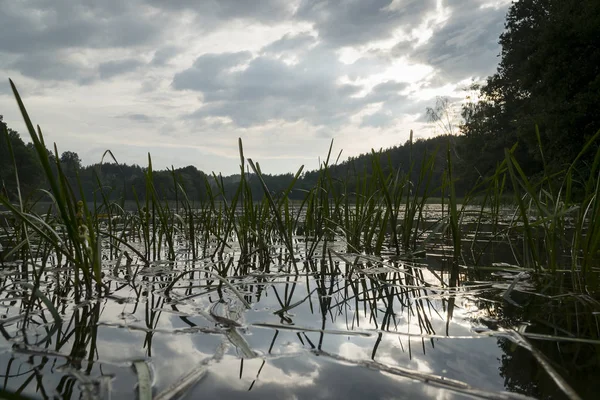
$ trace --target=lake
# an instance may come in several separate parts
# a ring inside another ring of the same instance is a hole
[[[294,256],[283,243],[269,242],[268,263],[260,252],[242,254],[241,244],[233,238],[220,256],[211,257],[212,251],[222,244],[214,238],[193,257],[188,235],[174,231],[174,258],[169,260],[163,247],[152,260],[142,261],[132,250],[116,252],[105,239],[102,266],[103,295],[76,299],[74,292],[76,277],[63,257],[38,249],[47,256],[25,261],[15,258],[3,261],[0,272],[0,387],[28,398],[107,399],[153,398],[158,399],[278,398],[315,399],[449,399],[594,398],[598,390],[598,308],[594,300],[582,293],[567,293],[561,285],[576,277],[567,272],[549,277],[514,265],[517,248],[463,214],[463,260],[456,262],[448,238],[437,234],[434,222],[439,220],[440,205],[428,205],[428,216],[422,221],[418,247],[423,251],[402,257],[391,251],[376,255],[350,251],[346,238],[334,233],[325,247],[314,245],[306,235],[293,235]],[[31,296],[32,264],[45,263],[38,290],[44,296]],[[144,250],[143,240],[132,235],[128,242],[132,249]],[[60,323],[51,312],[52,306],[60,313]],[[12,232],[4,232],[5,246]],[[475,262],[484,268],[471,268]]]

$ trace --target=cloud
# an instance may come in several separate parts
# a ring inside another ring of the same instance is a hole
[[[261,50],[268,54],[280,54],[290,52],[296,52],[308,49],[308,48],[317,43],[316,37],[307,32],[296,34],[295,35],[288,33],[279,39],[266,46]]]
[[[6,79],[7,80],[0,81],[0,96],[5,95],[12,95],[12,91],[9,84],[8,80]]]
[[[174,57],[183,50],[178,47],[174,46],[165,46],[155,51],[154,55],[150,63],[155,66],[161,66],[166,64]]]
[[[18,57],[16,61],[8,65],[8,69],[19,71],[24,76],[44,81],[49,80],[65,81],[82,79],[91,77],[92,71],[87,66],[80,62],[71,60],[68,55],[61,52],[53,52],[46,51],[42,52],[35,52]]]
[[[332,45],[339,46],[347,46],[358,45],[377,40],[388,39],[393,32],[401,27],[404,32],[409,32],[421,23],[425,14],[429,11],[435,10],[436,0],[302,0],[296,13],[296,18],[314,23],[313,28],[317,30],[321,39]]]
[[[137,59],[129,58],[129,59],[110,61],[99,64],[98,71],[100,79],[108,79],[116,76],[122,74],[134,71],[138,68],[144,64]]]
[[[231,69],[248,61],[252,58],[252,53],[246,51],[242,52],[213,54],[205,54],[197,58],[192,67],[175,75],[172,84],[175,89],[180,90],[186,89],[200,91],[210,100],[211,96],[217,98],[222,95],[224,90],[234,90],[232,81],[234,74]]]
[[[290,16],[292,12],[292,6],[291,2],[278,0],[262,0],[257,2],[244,0],[230,0],[208,1],[186,0],[172,0],[168,1],[158,0],[146,0],[147,4],[164,10],[177,11],[185,10],[194,12],[197,18],[207,21],[216,20],[245,19],[258,21],[266,23],[277,21]]]
[[[148,123],[154,121],[155,119],[156,118],[149,115],[140,113],[134,113],[132,114],[125,114],[117,116],[117,118],[122,118],[130,120],[136,122]]]
[[[498,38],[503,29],[506,12],[506,7],[483,6],[484,2],[476,0],[450,1],[451,16],[445,22],[435,27],[433,35],[424,45],[419,47],[410,55],[411,59],[433,66],[444,81],[456,82],[471,77],[484,77],[493,73],[499,60],[497,56],[500,51],[498,44]],[[395,50],[398,55],[407,53],[404,44],[400,43],[400,47]]]
[[[8,69],[19,71],[24,76],[42,81],[70,81],[77,82],[84,85],[89,84],[99,79],[110,79],[122,74],[134,71],[145,64],[137,59],[130,58],[119,60],[114,60],[103,62],[95,66],[90,63],[85,63],[72,56],[67,51],[55,51],[53,52],[40,52],[19,56],[17,60],[7,66]]]
[[[98,2],[89,1],[73,2],[66,0],[57,0],[3,2],[0,17],[0,26],[2,26],[2,39],[0,43],[0,51],[12,53],[29,54],[39,51],[48,51],[67,48],[104,48],[127,47],[151,43],[160,38],[165,20],[157,20],[149,9],[142,8],[135,2],[122,2],[114,0]]]
[[[177,74],[173,81],[173,87],[178,90],[194,90],[202,93],[203,106],[191,115],[195,118],[222,117],[230,118],[234,124],[244,127],[260,125],[273,120],[281,120],[289,122],[304,120],[315,126],[327,125],[336,129],[347,123],[352,115],[358,112],[367,104],[392,100],[399,96],[398,92],[406,87],[406,83],[388,82],[376,87],[372,93],[363,97],[356,96],[364,87],[350,83],[340,83],[338,78],[354,67],[342,64],[326,46],[316,45],[297,64],[289,64],[277,57],[266,54],[255,56],[248,52],[212,54],[206,54],[197,58],[192,67]],[[283,41],[277,41],[275,46],[269,45],[267,49],[286,47]]]
[[[399,398],[418,399],[447,399],[462,398],[450,387],[436,386],[403,376],[402,370],[394,371],[392,366],[388,372],[377,370],[376,363],[373,368],[365,367],[364,360],[345,360],[336,354],[330,355],[325,352],[305,352],[298,355],[281,355],[270,357],[265,361],[258,359],[244,360],[244,375],[239,373],[240,360],[227,355],[221,362],[210,367],[202,385],[197,385],[191,388],[189,394],[190,398],[236,398],[243,397],[249,399],[281,398],[302,399],[324,399],[337,398],[357,399],[364,398],[387,399]],[[395,356],[402,351],[396,346],[393,350]],[[325,338],[330,344],[330,338]],[[255,377],[260,374],[259,380]]]
[[[0,43],[0,55],[14,59],[4,68],[20,72],[24,76],[42,81],[70,81],[85,85],[95,81],[99,78],[112,78],[122,73],[131,71],[141,65],[140,61],[122,58],[118,51],[134,49],[143,46],[151,46],[162,39],[169,18],[164,16],[156,20],[151,8],[142,6],[135,1],[127,2],[112,0],[97,2],[86,0],[75,3],[65,0],[51,0],[31,1],[26,0],[17,2],[3,2],[0,17],[0,25],[2,29],[2,39]]]
[[[394,116],[390,113],[382,112],[377,112],[363,117],[360,126],[364,127],[385,128],[391,126],[395,120]]]
[[[499,6],[482,7],[486,0],[296,0],[289,2],[278,0],[251,1],[241,0],[200,1],[194,0],[108,0],[100,1],[40,0],[3,1],[0,16],[0,75],[14,78],[41,122],[58,143],[67,142],[75,151],[129,141],[130,149],[147,146],[149,137],[156,141],[155,148],[171,146],[172,137],[185,141],[186,146],[202,149],[203,159],[223,162],[212,169],[228,168],[229,139],[235,148],[235,138],[242,137],[262,155],[268,158],[279,168],[301,162],[318,153],[316,147],[331,136],[348,151],[364,151],[363,146],[376,147],[397,144],[399,127],[406,131],[422,126],[424,109],[434,104],[436,95],[451,96],[458,83],[471,76],[482,77],[494,72],[500,50],[497,43],[508,4],[506,0]],[[0,85],[0,103],[6,120],[18,125],[21,120],[7,85]],[[184,163],[184,146],[172,151]],[[197,153],[189,153],[185,162],[197,162]],[[90,129],[84,140],[74,140],[84,129]],[[146,152],[130,150],[132,160]]]
[[[394,81],[386,81],[375,86],[367,96],[369,103],[373,103],[384,102],[395,99],[400,99],[399,94],[407,89],[409,86],[407,83]],[[406,99],[404,96],[401,98]]]

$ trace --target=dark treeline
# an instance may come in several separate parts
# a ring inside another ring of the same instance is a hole
[[[61,167],[75,188],[81,185],[82,191],[88,201],[106,194],[111,200],[143,200],[146,192],[146,174],[149,168],[136,165],[109,163],[99,163],[83,167],[77,153],[66,151],[59,156]],[[0,178],[3,189],[12,199],[17,196],[15,172],[6,139],[8,135],[15,156],[22,196],[29,194],[35,189],[48,189],[45,177],[32,145],[24,143],[19,134],[4,125],[0,148]],[[175,190],[176,185],[182,187],[190,200],[205,198],[209,189],[214,194],[218,192],[216,179],[223,185],[227,197],[231,198],[237,189],[240,178],[240,173],[225,177],[208,175],[192,166],[170,170],[153,171],[154,185],[160,195],[165,199],[174,199],[182,193]],[[420,173],[419,164],[423,158],[436,155],[436,173],[432,176],[431,188],[439,188],[446,163],[445,156],[449,140],[456,140],[456,137],[440,136],[431,139],[414,141],[376,152],[385,171],[392,169],[401,173],[407,173],[412,162],[416,165],[412,172],[415,181]],[[328,166],[329,176],[333,181],[344,182],[348,191],[354,192],[356,176],[371,178],[373,171],[373,153],[366,153],[343,162]],[[293,199],[303,199],[306,191],[314,187],[319,176],[319,171],[307,171],[301,175],[289,196]],[[263,178],[270,191],[275,194],[284,191],[292,181],[294,173],[275,175],[263,174]],[[265,193],[257,176],[250,172],[246,172],[250,187],[257,200],[262,198]],[[57,161],[53,155],[52,160]]]
[[[421,172],[420,164],[424,159],[435,158],[434,171],[431,177],[429,196],[440,195],[444,170],[447,164],[446,157],[449,147],[455,153],[458,143],[466,139],[464,136],[443,135],[428,139],[421,139],[379,151],[366,153],[339,163],[330,160],[328,167],[328,177],[334,182],[339,182],[340,190],[343,185],[350,194],[355,191],[357,177],[369,180],[373,174],[373,158],[378,157],[385,173],[394,170],[400,174],[411,173],[411,180],[417,181]],[[60,166],[75,188],[80,185],[86,200],[100,199],[103,194],[113,201],[122,200],[130,201],[143,200],[146,192],[146,174],[149,168],[136,165],[119,164],[106,162],[82,167],[78,154],[67,150],[59,156]],[[18,195],[14,167],[6,139],[10,140],[16,162],[22,196],[29,194],[35,189],[48,189],[46,179],[32,144],[25,144],[18,133],[4,125],[3,133],[0,142],[0,177],[3,190],[13,199]],[[190,200],[205,198],[209,190],[215,195],[218,191],[217,179],[222,186],[228,199],[234,195],[240,180],[240,173],[229,176],[218,176],[208,175],[192,166],[170,170],[153,171],[154,186],[163,199],[173,200],[182,193],[174,189],[178,186],[182,187]],[[318,170],[303,172],[290,194],[291,199],[303,199],[306,192],[315,186],[320,174]],[[270,191],[274,194],[283,192],[294,179],[293,173],[275,175],[263,174],[263,178]],[[264,194],[260,179],[254,174],[246,170],[248,183],[257,200],[261,199]],[[458,181],[459,194],[468,189],[476,182],[463,182],[459,174]],[[470,168],[458,162],[459,171]],[[56,157],[52,155],[51,160],[56,161]]]
[[[514,154],[527,175],[534,177],[544,169],[556,172],[563,170],[575,159],[585,144],[600,128],[600,2],[593,0],[521,0],[512,4],[507,15],[505,29],[500,38],[501,60],[496,73],[482,84],[471,87],[478,92],[477,101],[462,106],[459,133],[406,143],[378,152],[384,169],[407,173],[414,161],[413,181],[421,174],[420,164],[426,155],[436,154],[430,188],[441,188],[447,155],[451,153],[458,196],[464,194],[485,177],[492,174],[505,157],[505,150],[517,145]],[[134,200],[137,196],[141,200],[145,192],[145,166],[105,163],[82,167],[78,154],[66,151],[60,155],[61,166],[73,182],[78,178],[87,199],[99,194],[99,187],[112,199]],[[21,192],[25,194],[47,186],[32,144],[25,144],[17,133],[3,123],[0,141],[0,176],[2,188],[11,198],[17,195],[14,165],[18,167]],[[217,187],[215,179],[192,166],[172,170],[154,171],[154,185],[163,198],[172,199],[179,194],[174,183],[184,188],[190,200],[200,198]],[[373,154],[368,153],[328,167],[331,180],[345,181],[347,188],[352,192],[356,175],[369,178],[373,167]],[[318,171],[306,171],[291,192],[291,198],[302,198],[306,190],[313,188],[319,176]],[[294,175],[289,173],[280,175],[265,175],[264,179],[270,191],[278,194],[288,186]],[[432,122],[447,127],[448,102],[441,101],[428,112]],[[220,178],[228,198],[233,195],[240,178],[239,174]],[[259,179],[249,173],[249,182],[253,193],[259,198],[264,194]],[[581,176],[588,173],[592,159],[584,157],[578,165]],[[7,142],[13,147],[14,163]],[[593,144],[590,154],[594,154],[598,144]],[[435,196],[439,190],[428,194]]]

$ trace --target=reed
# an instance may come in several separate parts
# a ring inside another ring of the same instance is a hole
[[[60,233],[38,216],[26,212],[21,205],[18,209],[4,196],[0,197],[0,202],[12,212],[15,217],[39,235],[51,245],[56,253],[63,255],[75,268],[75,280],[77,284],[82,277],[87,296],[91,296],[94,282],[101,288],[101,239],[93,229],[93,220],[85,202],[77,200],[75,192],[71,186],[62,168],[56,146],[54,146],[54,164],[50,159],[41,130],[38,125],[36,132],[15,85],[11,80],[10,84],[34,146],[36,152],[39,157],[51,191],[42,191],[50,200],[52,205],[58,210],[55,228],[60,228]],[[43,271],[44,265],[38,273],[38,278]]]
[[[597,261],[600,249],[600,236],[598,226],[598,203],[599,185],[598,170],[600,162],[600,149],[596,150],[587,180],[581,181],[576,177],[579,159],[595,145],[600,135],[600,130],[589,140],[575,160],[561,174],[551,174],[547,168],[543,171],[543,175],[535,182],[526,176],[515,157],[510,151],[506,151],[506,161],[508,174],[512,183],[518,218],[513,223],[513,229],[519,229],[523,236],[523,262],[536,270],[556,272],[567,267],[573,272],[581,272],[584,279],[590,278],[592,269]],[[542,144],[538,134],[538,141],[541,155],[543,159]],[[579,201],[574,200],[577,194]]]
[[[344,240],[348,252],[390,256],[407,259],[424,256],[427,247],[441,234],[452,248],[453,270],[466,263],[464,251],[470,247],[472,268],[478,267],[475,243],[481,242],[480,227],[490,226],[489,244],[504,240],[512,247],[517,264],[538,271],[560,271],[566,267],[582,272],[585,282],[591,282],[600,244],[600,208],[598,204],[600,153],[597,149],[585,181],[578,178],[579,159],[587,152],[593,150],[600,132],[591,139],[574,162],[562,174],[549,173],[538,133],[539,147],[545,170],[535,181],[526,176],[514,155],[514,147],[506,151],[505,158],[491,177],[482,180],[460,200],[456,195],[453,157],[450,145],[446,148],[443,185],[432,187],[433,176],[439,169],[438,149],[417,160],[412,155],[412,131],[406,170],[394,170],[390,160],[386,164],[379,152],[371,151],[371,170],[349,170],[345,179],[333,179],[330,169],[333,141],[319,170],[315,186],[296,190],[303,171],[301,166],[282,192],[271,192],[258,163],[245,157],[242,143],[239,139],[240,180],[233,193],[227,193],[222,176],[214,174],[205,180],[206,196],[190,199],[176,172],[171,170],[171,187],[157,187],[150,155],[145,173],[145,191],[135,194],[136,204],[133,212],[126,211],[122,203],[112,202],[98,175],[94,199],[85,199],[78,179],[65,175],[55,146],[52,158],[48,153],[41,130],[34,128],[16,88],[11,80],[12,88],[47,179],[49,190],[39,190],[50,202],[50,208],[44,217],[29,210],[20,195],[16,204],[1,196],[0,201],[16,219],[12,249],[7,254],[12,257],[19,251],[33,261],[56,254],[73,267],[75,284],[90,296],[94,287],[101,290],[102,256],[108,254],[109,260],[120,260],[126,250],[146,264],[161,260],[176,261],[181,240],[187,244],[192,261],[203,257],[222,258],[230,251],[239,251],[239,265],[246,265],[240,272],[246,273],[251,260],[258,259],[260,268],[267,270],[275,258],[298,269],[297,262],[302,259],[309,260],[318,255],[324,259],[334,241]],[[441,217],[434,221],[426,220],[426,208],[431,196],[442,194]],[[468,244],[462,231],[475,203],[479,206],[475,216],[475,231]],[[513,195],[514,219],[502,222],[507,194]],[[290,200],[290,192],[304,191],[304,197],[298,204]],[[252,193],[250,181],[259,180],[262,193]],[[31,254],[32,235],[42,244]],[[103,157],[108,155],[116,162],[114,155],[108,151]]]

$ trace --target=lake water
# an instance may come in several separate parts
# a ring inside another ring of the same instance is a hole
[[[23,296],[21,262],[5,263],[0,270],[0,387],[34,398],[89,399],[130,399],[138,396],[138,373],[149,372],[153,398],[215,399],[226,398],[329,399],[382,399],[529,398],[557,399],[573,397],[571,388],[583,398],[594,398],[600,385],[593,377],[598,365],[598,342],[574,336],[567,315],[573,311],[587,316],[592,330],[597,317],[596,304],[579,295],[553,297],[552,283],[509,265],[513,257],[509,248],[498,242],[483,254],[488,270],[476,272],[463,266],[457,276],[450,273],[451,250],[441,242],[427,244],[426,258],[410,261],[348,253],[343,241],[335,242],[328,253],[307,259],[299,251],[295,265],[277,260],[283,249],[273,246],[273,261],[266,270],[249,260],[239,263],[235,243],[223,259],[190,260],[183,240],[175,262],[158,261],[145,265],[134,260],[104,260],[104,281],[110,292],[105,296],[75,303],[69,273],[52,258],[39,286],[60,312],[62,323],[57,325],[44,302],[37,302],[27,314]],[[305,246],[301,238],[295,238],[299,250]]]

